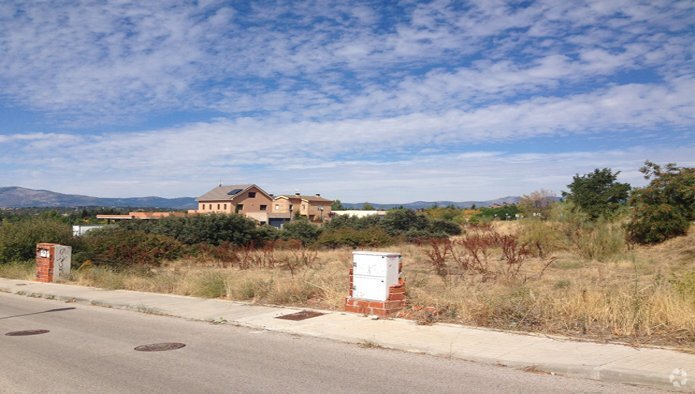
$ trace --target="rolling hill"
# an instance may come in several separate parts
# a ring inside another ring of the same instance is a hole
[[[121,207],[144,208],[175,209],[193,209],[197,206],[195,198],[187,197],[169,199],[155,196],[147,197],[121,198],[102,198],[80,195],[65,194],[44,190],[35,190],[19,187],[0,187],[0,207],[5,208],[23,208],[36,207],[40,208],[49,207]]]

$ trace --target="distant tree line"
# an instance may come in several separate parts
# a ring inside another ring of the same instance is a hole
[[[686,233],[695,217],[695,169],[669,164],[662,166],[648,161],[641,170],[650,183],[642,188],[632,189],[629,184],[617,182],[618,172],[603,168],[581,176],[577,174],[563,196],[565,201],[560,204],[551,192],[540,191],[524,196],[518,204],[464,210],[453,206],[428,208],[418,211],[401,208],[389,210],[384,216],[374,215],[360,218],[353,216],[337,216],[319,227],[303,219],[295,219],[280,230],[266,225],[260,226],[242,216],[217,214],[167,218],[159,220],[132,220],[89,233],[83,237],[72,237],[70,223],[92,223],[97,213],[125,213],[123,209],[34,209],[0,210],[0,263],[33,260],[35,245],[40,242],[54,242],[73,246],[74,261],[78,264],[87,261],[97,264],[118,265],[155,265],[164,260],[195,254],[209,247],[258,248],[271,243],[286,242],[312,248],[359,247],[377,247],[403,242],[420,242],[462,234],[462,225],[501,220],[512,220],[524,216],[531,220],[561,219],[575,223],[574,228],[566,227],[568,233],[583,231],[597,235],[609,228],[599,224],[624,221],[627,241],[639,243],[657,243]],[[554,235],[546,232],[533,239],[541,255]],[[587,237],[587,255],[591,256],[591,241]]]

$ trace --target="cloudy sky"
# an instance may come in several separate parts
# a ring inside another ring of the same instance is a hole
[[[147,196],[199,196],[219,183],[256,183],[271,193],[317,193],[340,200],[403,203],[418,200],[480,200],[528,193],[541,188],[560,193],[575,175],[606,167],[622,171],[619,180],[643,186],[644,182],[637,170],[646,159],[695,166],[695,1],[495,1],[305,1],[251,2],[229,1],[0,1],[0,6],[0,186],[18,186],[107,197]]]

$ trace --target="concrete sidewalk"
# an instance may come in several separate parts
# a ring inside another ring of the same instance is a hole
[[[638,349],[621,345],[589,343],[537,335],[527,335],[447,324],[418,325],[413,321],[401,319],[375,320],[360,315],[341,312],[322,311],[324,315],[299,321],[285,320],[276,317],[298,312],[299,308],[260,306],[241,302],[119,290],[108,290],[70,285],[14,280],[0,278],[0,291],[22,295],[171,316],[188,319],[221,323],[335,340],[460,359],[604,381],[639,384],[665,389],[695,391],[695,356],[671,350],[648,348]]]

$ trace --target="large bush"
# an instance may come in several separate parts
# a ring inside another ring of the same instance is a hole
[[[80,257],[77,262],[88,259],[98,265],[105,265],[117,268],[139,266],[155,266],[166,260],[172,260],[181,256],[184,252],[184,248],[181,243],[169,236],[121,228],[106,228],[90,232],[83,237],[80,249]]]
[[[684,168],[678,167],[674,164],[667,164],[664,168],[651,162],[647,161],[640,171],[644,173],[646,179],[651,179],[650,184],[643,188],[636,190],[630,201],[632,208],[631,219],[627,226],[628,234],[631,241],[639,243],[657,243],[673,237],[686,234],[691,221],[695,220],[695,168]]]
[[[237,245],[245,245],[253,243],[262,243],[266,236],[275,236],[267,231],[258,231],[255,222],[240,215],[214,214],[196,215],[182,217],[171,217],[159,220],[134,220],[121,224],[124,228],[169,236],[185,244],[194,244],[203,243],[218,245],[227,242]]]
[[[327,230],[333,230],[342,228],[365,229],[380,225],[382,217],[378,215],[372,215],[363,217],[359,217],[351,215],[340,215],[334,217],[329,221],[324,224],[323,228]]]
[[[315,225],[314,225],[303,219],[298,219],[284,225],[282,233],[283,239],[296,239],[301,241],[304,246],[309,245],[316,241],[321,233],[321,229]]]
[[[518,206],[514,204],[510,204],[497,207],[486,207],[480,208],[478,213],[473,216],[472,220],[474,223],[479,222],[486,222],[499,219],[500,220],[514,220],[519,212]]]
[[[338,216],[324,225],[324,232],[318,241],[320,245],[334,247],[343,245],[355,247],[360,246],[382,246],[402,240],[417,242],[427,239],[446,237],[462,233],[460,225],[452,221],[443,219],[432,219],[432,215],[419,213],[410,209],[399,208],[388,211],[383,217],[375,215],[359,218],[352,216]],[[440,212],[437,208],[433,208],[429,211],[444,214],[457,208],[443,208]]]
[[[360,247],[374,247],[387,245],[393,243],[395,240],[380,227],[375,226],[367,229],[359,229],[347,227],[327,230],[322,233],[317,241],[319,245],[333,248],[341,246]]]
[[[403,234],[409,231],[418,230],[426,230],[429,225],[429,221],[427,217],[423,215],[420,215],[414,211],[409,209],[395,209],[387,212],[385,216],[381,220],[380,224],[385,231],[391,235],[396,235]]]
[[[15,261],[29,260],[35,258],[35,252],[36,244],[42,242],[57,243],[71,245],[73,238],[70,226],[61,221],[56,219],[38,218],[28,218],[12,222],[8,221],[0,222],[0,263]]]
[[[437,219],[430,222],[427,229],[430,233],[435,234],[440,234],[448,236],[453,235],[460,235],[462,232],[461,225],[451,221]]]

